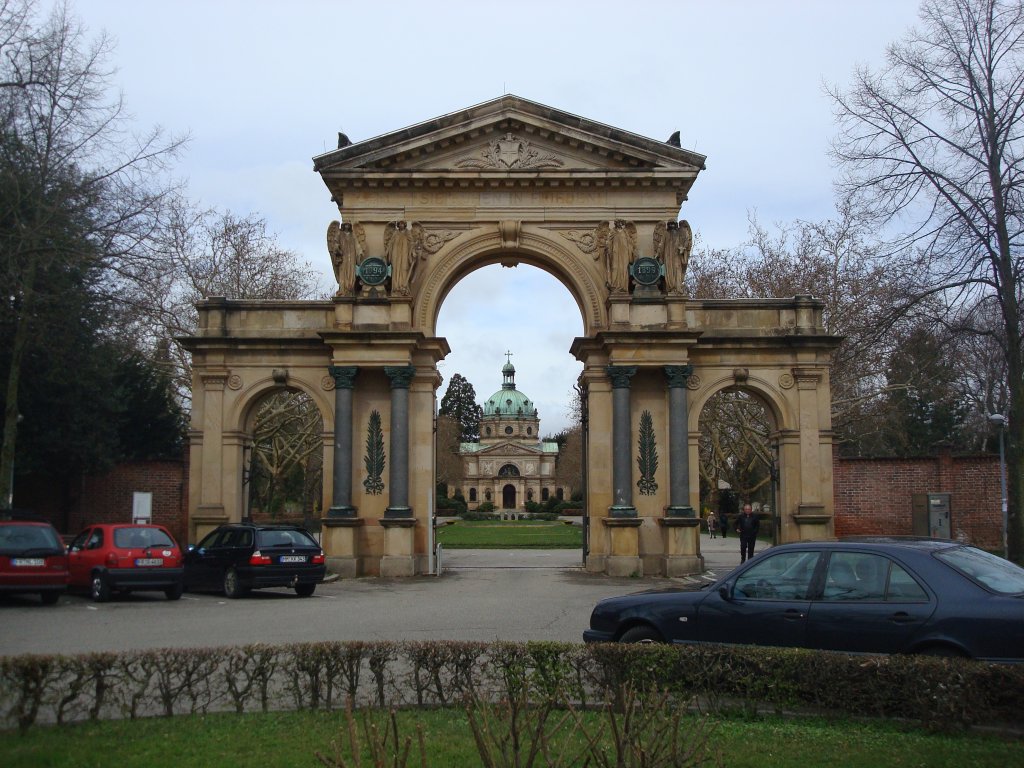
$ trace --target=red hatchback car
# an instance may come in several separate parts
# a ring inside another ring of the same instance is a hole
[[[162,525],[119,524],[96,524],[85,529],[71,542],[68,555],[71,588],[87,588],[93,600],[103,602],[109,599],[112,592],[151,591],[163,591],[170,600],[179,600],[183,591],[182,553],[174,539]]]
[[[68,566],[65,548],[59,534],[48,522],[13,520],[0,520],[0,593],[38,593],[44,604],[53,605],[68,587]]]

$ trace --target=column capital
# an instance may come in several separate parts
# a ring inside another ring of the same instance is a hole
[[[410,365],[408,366],[385,366],[384,371],[390,380],[392,389],[408,389],[411,382],[415,374],[415,367]]]
[[[608,365],[605,370],[611,380],[613,389],[630,389],[630,379],[637,373],[637,366],[620,366]]]
[[[336,389],[352,389],[354,386],[354,381],[359,369],[355,366],[334,366],[332,365],[328,367],[329,374],[334,380]]]
[[[684,365],[678,365],[664,366],[664,371],[668,381],[669,388],[685,388],[689,379],[693,374],[695,368],[691,363]]]

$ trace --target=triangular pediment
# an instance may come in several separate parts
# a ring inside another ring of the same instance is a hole
[[[510,95],[371,139],[346,146],[314,158],[315,169],[325,176],[372,172],[453,175],[529,174],[574,172],[578,173],[620,171],[626,173],[659,171],[694,177],[703,167],[705,157],[663,141],[657,141],[558,110],[518,97]]]
[[[475,455],[487,455],[492,456],[496,455],[509,456],[533,456],[542,455],[543,451],[538,447],[525,446],[511,441],[507,441],[483,448]]]

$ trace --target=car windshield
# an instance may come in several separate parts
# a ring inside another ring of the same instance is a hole
[[[935,557],[991,591],[1006,595],[1024,595],[1024,569],[1004,559],[974,547],[959,547],[935,552]]]
[[[13,556],[31,554],[37,555],[56,554],[64,552],[63,544],[54,530],[48,526],[36,525],[13,525],[0,525],[0,555]]]
[[[123,527],[114,529],[114,545],[119,548],[173,547],[174,543],[165,532],[157,528],[144,528]]]
[[[261,549],[279,547],[318,547],[319,545],[304,531],[293,529],[283,530],[262,530],[258,531],[257,546]]]

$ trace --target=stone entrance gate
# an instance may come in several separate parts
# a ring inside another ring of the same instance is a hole
[[[435,365],[449,353],[448,343],[434,334],[441,303],[458,280],[482,266],[529,264],[553,274],[576,299],[585,331],[570,350],[581,363],[588,424],[585,443],[588,570],[613,574],[682,574],[701,570],[698,519],[698,417],[709,397],[725,389],[742,389],[761,401],[772,418],[780,468],[778,521],[782,541],[833,535],[829,360],[838,340],[823,331],[821,304],[810,298],[690,301],[683,282],[693,240],[688,224],[675,221],[706,158],[679,147],[678,140],[656,141],[519,98],[504,97],[353,145],[340,135],[338,149],[313,159],[342,216],[327,232],[339,289],[331,301],[267,302],[209,299],[199,305],[199,331],[184,342],[194,357],[189,510],[193,541],[219,523],[240,519],[245,510],[245,471],[256,405],[268,392],[288,388],[308,393],[324,416],[324,545],[334,570],[347,574],[414,575],[432,570],[434,479],[434,416],[439,376]]]

